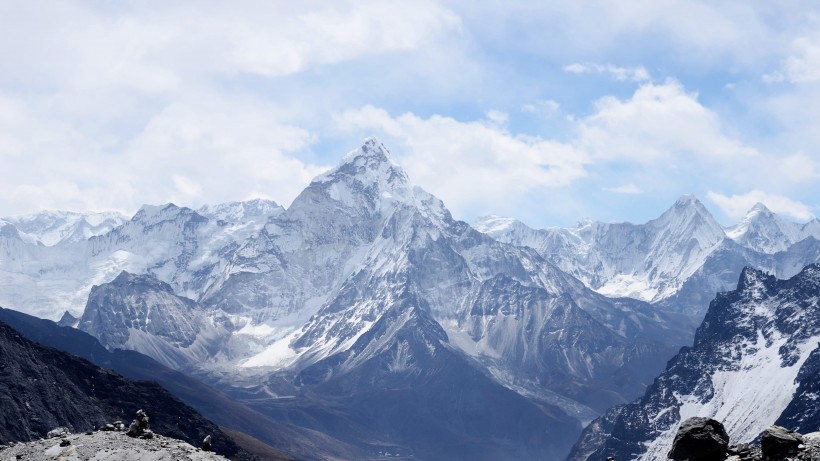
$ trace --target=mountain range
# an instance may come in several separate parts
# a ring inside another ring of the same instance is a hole
[[[111,225],[85,226],[101,219],[60,217],[60,213],[0,220],[0,305],[71,325],[96,337],[106,349],[129,348],[208,384],[272,420],[326,436],[360,453],[360,459],[563,459],[584,426],[612,406],[639,398],[674,354],[689,341],[715,292],[727,289],[747,264],[791,276],[820,256],[818,223],[792,224],[758,205],[737,227],[722,228],[695,197],[683,197],[659,218],[643,225],[585,222],[572,229],[533,230],[514,220],[487,217],[472,226],[454,219],[441,200],[414,185],[380,142],[370,138],[333,169],[314,179],[287,209],[264,199],[191,209],[174,205],[144,206],[130,219],[106,221]]]
[[[492,216],[481,218],[474,224],[475,228],[501,241],[534,249],[566,272],[570,273],[601,294],[639,299],[676,312],[688,313],[700,319],[716,293],[732,289],[742,269],[748,266],[759,268],[783,278],[792,277],[808,264],[820,261],[820,222],[816,219],[803,224],[789,221],[770,211],[761,203],[756,204],[738,224],[723,228],[695,196],[684,196],[659,217],[644,224],[608,223],[586,220],[571,228],[532,229],[516,219]]]

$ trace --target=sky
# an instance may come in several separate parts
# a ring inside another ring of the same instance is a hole
[[[797,222],[820,215],[820,5],[814,2],[728,1],[439,1],[345,0],[323,1],[0,1],[0,217],[48,210],[135,212],[142,204],[174,203],[189,207],[262,197],[287,206],[313,177],[332,167],[370,135],[379,138],[415,183],[442,199],[456,218],[468,221],[491,214],[515,217],[534,227],[569,226],[584,218],[641,223],[658,216],[681,195],[694,194],[725,226],[738,221],[757,201]]]

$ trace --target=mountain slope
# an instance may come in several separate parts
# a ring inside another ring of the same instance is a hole
[[[142,381],[154,381],[206,417],[218,424],[234,438],[247,439],[249,434],[280,450],[290,453],[300,459],[349,459],[360,458],[364,455],[354,448],[324,435],[275,421],[218,391],[192,377],[166,367],[147,356],[131,350],[116,349],[109,351],[94,337],[77,329],[62,327],[49,320],[41,319],[8,309],[0,309],[0,321],[11,326],[29,340],[81,357],[101,367],[111,369],[130,379]],[[243,432],[227,431],[226,427]],[[287,456],[279,454],[283,459]]]
[[[404,291],[375,322],[348,350],[321,360],[301,371],[297,378],[304,392],[319,396],[332,411],[312,413],[316,430],[338,433],[336,421],[346,421],[339,437],[352,439],[380,434],[380,443],[372,446],[371,451],[431,460],[559,459],[569,447],[567,442],[579,431],[579,423],[556,407],[544,404],[538,405],[493,381],[448,344],[446,332],[428,315],[423,303],[411,291]],[[271,402],[269,412],[294,412],[297,402]]]
[[[811,381],[816,374],[818,345],[820,335],[820,266],[810,265],[793,278],[784,281],[750,268],[743,270],[736,290],[719,294],[711,304],[702,324],[697,331],[693,347],[682,348],[640,400],[614,410],[598,423],[587,429],[569,459],[598,459],[603,456],[631,459],[657,459],[668,452],[679,423],[691,416],[711,417],[722,421],[733,442],[749,442],[772,423],[809,422],[816,418]]]
[[[208,434],[213,435],[217,451],[230,457],[240,455],[240,448],[217,427],[154,383],[131,381],[111,371],[99,368],[84,360],[60,351],[39,345],[28,340],[4,323],[0,322],[0,362],[3,372],[0,376],[0,399],[3,409],[0,419],[0,443],[30,440],[44,436],[47,431],[59,426],[66,426],[75,431],[91,430],[114,420],[129,421],[138,409],[144,409],[152,418],[152,429],[159,433],[197,444]]]
[[[213,322],[194,301],[176,295],[170,286],[149,275],[135,275],[124,271],[111,282],[92,288],[84,313],[78,324],[78,328],[94,336],[109,349],[118,348],[134,350],[151,356],[167,366],[177,369],[185,367],[192,363],[205,361],[222,349],[228,333],[222,326]]]

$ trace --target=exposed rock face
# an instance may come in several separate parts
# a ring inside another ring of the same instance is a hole
[[[218,349],[228,332],[223,328],[207,320],[204,311],[193,300],[176,295],[171,286],[148,274],[136,275],[124,271],[111,282],[92,288],[84,313],[79,322],[78,328],[98,338],[102,344],[109,348],[126,348],[150,355],[165,365],[176,369],[183,368],[193,362],[202,362]]]
[[[724,459],[728,448],[729,437],[721,423],[711,418],[694,417],[688,419],[682,423],[675,437],[672,448],[667,457],[675,461],[720,461]]]
[[[736,290],[718,294],[697,331],[693,347],[686,347],[670,360],[666,369],[637,401],[614,410],[600,421],[589,426],[571,454],[570,460],[600,459],[611,454],[620,459],[656,460],[668,453],[680,421],[693,416],[710,417],[721,420],[732,440],[741,443],[751,442],[769,426],[776,423],[814,430],[818,415],[816,400],[820,335],[820,265],[809,265],[793,278],[783,281],[760,271],[748,268],[743,271]]]

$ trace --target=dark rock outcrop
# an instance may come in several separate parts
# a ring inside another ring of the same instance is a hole
[[[720,461],[724,459],[728,448],[729,437],[722,423],[710,418],[694,417],[688,419],[682,423],[675,437],[672,448],[668,456],[671,460],[680,461]]]
[[[779,426],[773,426],[764,431],[761,437],[761,449],[764,457],[772,459],[784,459],[788,457],[796,455],[804,441],[802,435],[798,433]]]

